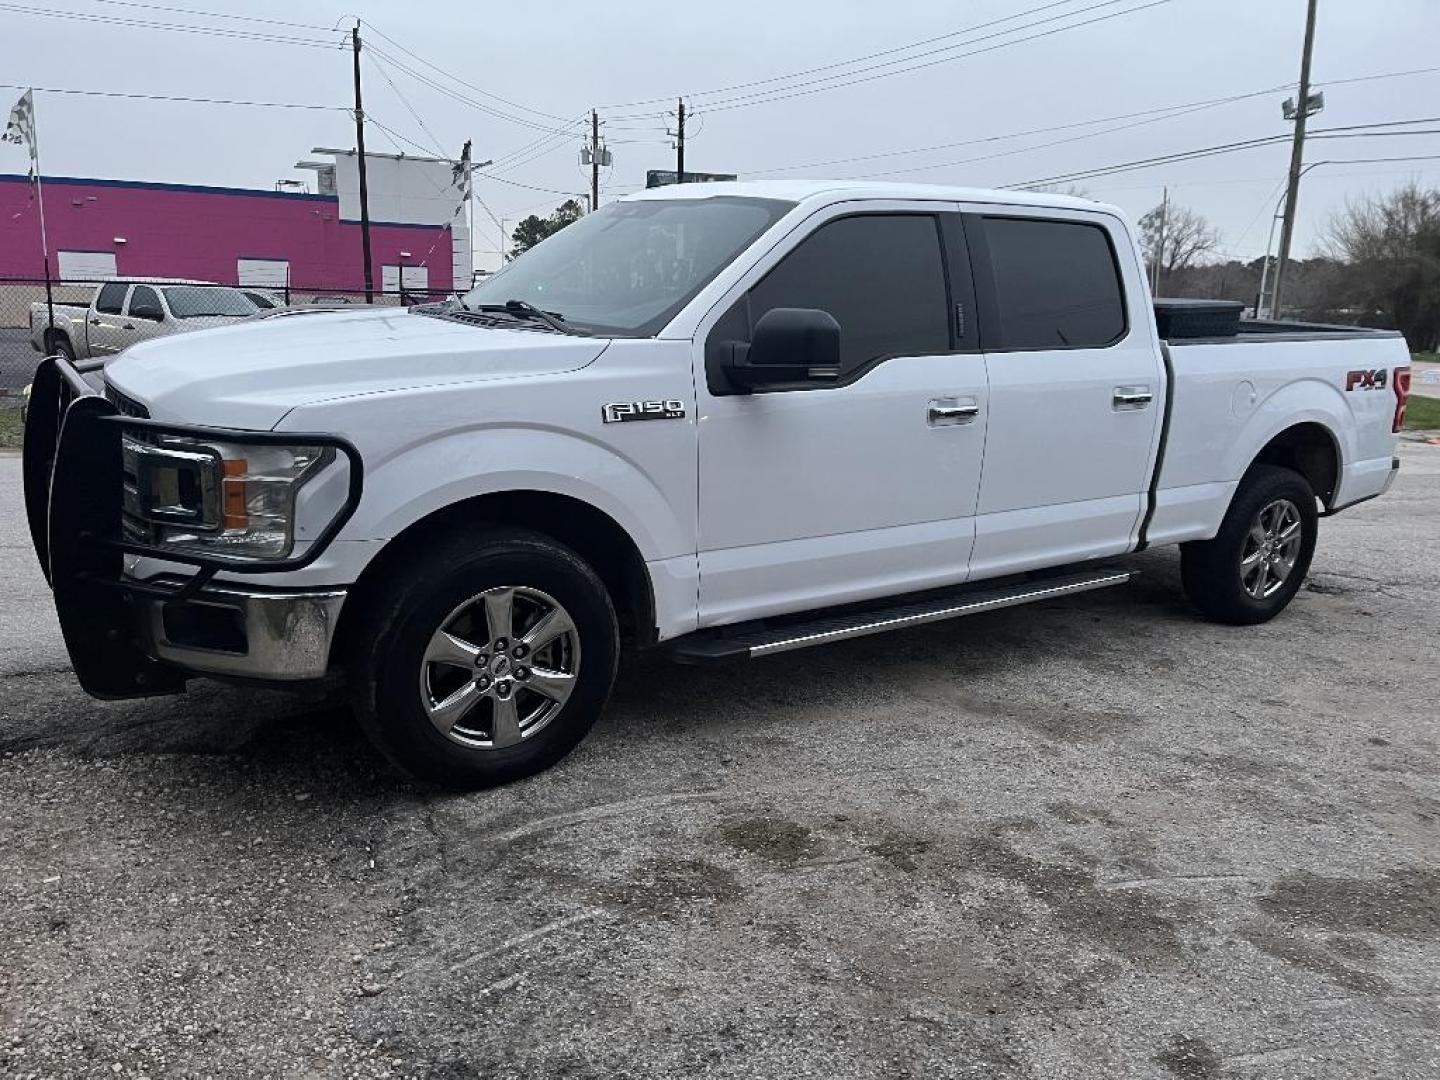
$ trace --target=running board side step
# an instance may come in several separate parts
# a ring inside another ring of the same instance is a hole
[[[739,624],[691,634],[677,640],[669,647],[673,658],[685,664],[758,657],[1042,601],[1123,584],[1135,576],[1135,572],[1108,567],[1023,580],[1003,586],[955,589],[939,594],[929,593],[924,600],[846,608],[846,614],[821,614],[806,621],[804,616]]]

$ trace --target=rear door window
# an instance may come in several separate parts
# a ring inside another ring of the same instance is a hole
[[[121,313],[126,293],[129,287],[127,283],[113,282],[102,285],[96,297],[95,308],[97,312],[117,315]]]
[[[1098,225],[1067,221],[987,217],[983,221],[993,275],[998,324],[994,335],[999,350],[1032,350],[1106,347],[1118,341],[1127,330],[1123,291],[1115,254],[1106,231]]]

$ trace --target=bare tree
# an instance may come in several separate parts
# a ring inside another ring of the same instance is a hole
[[[1403,332],[1413,351],[1432,351],[1440,340],[1440,191],[1422,189],[1412,181],[1387,195],[1351,202],[1330,221],[1328,240],[1332,254],[1348,263],[1348,271],[1336,285],[1344,291],[1344,303],[1368,321],[1379,321]]]
[[[1178,271],[1197,265],[1204,257],[1217,249],[1220,243],[1220,234],[1204,217],[1192,210],[1172,202],[1167,208],[1158,205],[1139,219],[1142,246],[1148,265],[1153,266],[1159,259],[1162,282]],[[1163,251],[1161,232],[1163,215]]]

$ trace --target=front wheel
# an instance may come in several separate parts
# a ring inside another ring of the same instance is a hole
[[[1246,474],[1214,539],[1182,545],[1182,582],[1188,598],[1205,614],[1218,621],[1242,626],[1268,621],[1286,607],[1304,582],[1313,554],[1319,528],[1315,494],[1305,478],[1291,469],[1259,464]]]
[[[62,334],[55,334],[50,341],[50,351],[52,355],[59,355],[72,365],[77,361],[74,350],[68,338]]]
[[[389,578],[372,601],[352,659],[351,679],[362,724],[381,751],[403,770],[423,780],[459,788],[487,787],[534,774],[557,762],[583,738],[598,717],[614,680],[618,651],[617,621],[608,593],[594,571],[574,553],[540,534],[506,529],[477,535],[466,531],[424,548],[424,569]]]

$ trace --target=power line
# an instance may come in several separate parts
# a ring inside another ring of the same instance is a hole
[[[954,37],[966,35],[975,31],[1076,2],[1078,0],[1056,0],[1049,3],[999,19],[883,50],[789,73],[732,85],[712,90],[696,91],[685,96],[699,99],[762,85],[791,80],[864,62],[881,57],[908,51]],[[641,105],[667,103],[675,97],[672,95],[623,103],[613,103],[601,108],[610,109],[623,109]]]
[[[21,14],[154,30],[161,30],[272,44],[286,44],[324,48],[348,48],[344,41],[306,38],[231,28],[202,26],[197,24],[171,23],[102,14],[38,8],[8,3],[0,3],[0,10]]]
[[[1004,134],[933,145],[859,155],[852,157],[748,171],[751,175],[763,175],[860,162],[988,143],[1093,126],[1100,124],[1143,117],[1153,117],[1162,120],[1209,108],[1271,94],[1286,89],[1284,85],[1276,87],[1229,96],[1049,126]],[[936,165],[921,168],[936,168],[945,166]],[[1107,133],[1102,131],[1090,134],[1098,135]]]
[[[1135,7],[1056,27],[1026,36],[998,42],[983,48],[943,56],[907,66],[893,66],[934,54],[922,53],[902,61],[894,61],[820,80],[807,88],[805,84],[769,96],[753,95],[701,104],[711,112],[776,102],[871,82],[964,59],[1132,14],[1172,2],[1172,0],[1150,0]],[[1089,7],[994,34],[986,35],[952,48],[957,48],[1080,15],[1109,6],[1123,0],[1105,0]],[[862,73],[864,78],[848,78]]]
[[[524,112],[529,112],[546,119],[562,122],[566,122],[568,118],[543,111],[503,97],[467,81],[412,51],[379,29],[372,23],[365,23],[372,32],[406,55],[423,65],[476,93]]]
[[[984,41],[1090,12],[1128,0],[1105,0],[1087,7],[936,50],[863,68],[789,87],[781,87],[772,92],[765,92],[701,103],[707,111],[719,111],[771,103],[866,83],[1001,49],[1132,14],[1169,3],[1173,0],[1152,0],[1134,7],[1057,27],[970,51],[943,56],[916,64],[908,62]],[[616,119],[635,119],[635,116],[621,116]]]
[[[490,116],[539,131],[574,133],[574,127],[581,122],[579,118],[572,122],[572,127],[567,130],[533,121],[507,113],[451,88],[416,70],[389,53],[371,46],[371,51],[386,60],[390,65],[436,91]]]
[[[1276,144],[1290,140],[1289,134],[1266,136],[1164,155],[1032,180],[1004,186],[1011,188],[1025,188],[1057,183],[1074,182],[1106,175],[1169,164]],[[1393,127],[1406,124],[1436,123],[1440,118],[1422,118],[1408,121],[1397,121],[1319,129],[1310,134],[1309,138],[1322,139],[1440,134],[1440,129],[1430,129],[1406,131],[1378,131],[1373,129],[1381,127]]]
[[[175,7],[135,0],[93,0],[93,2],[116,6],[160,11],[176,14],[184,14],[300,29],[304,29],[328,32],[335,28],[317,24],[303,23],[222,12]]]
[[[305,103],[274,102],[129,92],[31,86],[24,84],[10,84],[0,83],[0,88],[11,89],[32,89],[38,93],[72,96],[80,96],[132,100],[156,101],[303,110],[349,112],[348,107]]]
[[[366,53],[370,63],[381,75],[385,80],[399,100],[429,139],[435,149],[431,151],[438,156],[445,157],[443,150],[439,149],[440,143],[421,117],[390,77],[388,71],[372,53]]]

